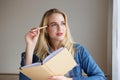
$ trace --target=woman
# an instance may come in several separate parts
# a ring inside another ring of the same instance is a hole
[[[54,51],[60,48],[60,47],[64,47],[68,49],[68,50],[73,56],[75,60],[78,65],[70,71],[67,75],[68,76],[52,76],[47,79],[50,80],[105,80],[105,78],[104,74],[100,68],[93,59],[89,53],[84,47],[77,43],[74,43],[72,40],[69,29],[67,22],[67,17],[64,12],[61,11],[57,9],[51,9],[47,11],[46,12],[43,16],[40,26],[32,29],[27,33],[26,33],[25,37],[26,45],[26,51],[22,54],[22,58],[21,65],[22,66],[34,63],[39,61],[43,61],[45,58],[47,56]],[[20,80],[30,80],[26,76],[21,73],[20,72],[20,77],[19,75]],[[84,71],[87,75],[86,77],[82,76],[82,70],[84,70]],[[47,26],[46,28],[42,28],[43,26]]]

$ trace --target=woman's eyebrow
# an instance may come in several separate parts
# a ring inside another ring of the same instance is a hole
[[[49,25],[57,23],[58,22],[51,22]]]
[[[54,23],[58,23],[56,22],[51,22],[50,24]]]

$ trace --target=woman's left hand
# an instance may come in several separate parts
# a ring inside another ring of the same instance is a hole
[[[72,78],[68,78],[64,76],[52,76],[47,79],[49,80],[74,80]]]

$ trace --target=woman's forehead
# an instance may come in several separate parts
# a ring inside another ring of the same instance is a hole
[[[49,23],[52,22],[58,22],[61,21],[59,22],[64,21],[64,18],[62,14],[58,13],[55,13],[53,14],[48,17],[48,21]]]

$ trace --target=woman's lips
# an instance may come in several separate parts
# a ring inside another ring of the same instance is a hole
[[[60,36],[64,35],[62,34],[64,33],[58,33],[55,35]]]

